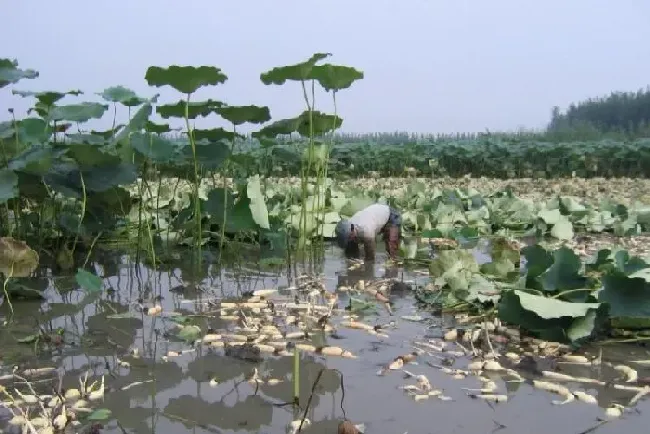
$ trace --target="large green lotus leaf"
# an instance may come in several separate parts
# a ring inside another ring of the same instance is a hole
[[[260,78],[263,83],[267,85],[273,84],[278,85],[284,84],[287,80],[296,81],[305,81],[314,78],[312,72],[315,65],[320,61],[332,55],[329,53],[316,53],[307,60],[298,64],[276,67],[268,71],[261,74]]]
[[[198,89],[205,86],[216,85],[224,83],[228,77],[219,68],[212,66],[201,66],[197,67],[191,66],[182,66],[172,65],[166,68],[155,66],[150,66],[147,70],[145,78],[149,85],[159,87],[168,85],[182,93],[187,94],[193,93]]]
[[[607,307],[600,303],[584,303],[568,302],[552,298],[535,295],[519,290],[511,290],[503,293],[498,307],[499,318],[507,324],[517,325],[529,332],[543,339],[564,342],[578,343],[592,336],[598,330],[605,320],[607,312]]]
[[[628,275],[619,271],[615,271],[603,277],[603,288],[598,294],[598,301],[609,304],[612,319],[618,321],[619,325],[634,326],[634,328],[650,328],[650,268],[646,268],[633,272]]]
[[[23,70],[18,68],[18,64],[15,60],[11,60],[6,58],[0,58],[0,89],[10,84],[15,83],[22,79],[32,79],[36,78],[40,75],[37,71],[30,69]]]
[[[29,97],[35,97],[44,107],[49,107],[67,95],[71,95],[76,96],[83,94],[83,92],[79,90],[73,90],[65,92],[49,91],[23,91],[12,89],[12,93],[20,96],[24,98]]]
[[[103,231],[109,231],[113,229],[112,227],[107,227],[107,225],[114,223],[116,219],[122,216],[127,215],[131,207],[131,194],[120,186],[115,186],[101,191],[89,191],[87,199],[87,215],[84,220],[84,224],[88,224],[90,229],[90,224],[93,223],[95,229]]]
[[[526,260],[526,269],[528,278],[534,278],[541,275],[543,273],[554,263],[553,255],[541,246],[537,244],[524,247],[521,251]]]
[[[5,278],[16,277],[28,277],[35,271],[39,263],[39,256],[37,252],[33,250],[23,241],[17,240],[11,237],[0,237],[0,271]]]
[[[100,119],[104,114],[108,108],[108,105],[90,102],[81,102],[83,103],[58,106],[53,106],[49,113],[50,118],[55,121],[67,120],[67,121],[83,123],[91,119]]]
[[[82,144],[71,144],[67,146],[67,149],[66,155],[75,160],[81,168],[88,168],[88,169],[103,165],[116,164],[120,162],[119,157],[111,154],[105,148]]]
[[[277,145],[279,146],[274,146],[271,150],[271,154],[274,160],[278,162],[289,163],[297,163],[300,159],[300,154],[294,149],[290,148],[287,146]]]
[[[86,144],[99,146],[107,144],[110,141],[101,134],[90,134],[82,133],[80,134],[66,134],[66,138],[71,142],[77,144]]]
[[[8,169],[36,175],[45,175],[51,168],[53,160],[61,156],[67,151],[65,148],[53,150],[49,145],[43,146],[34,145],[28,148],[21,153],[10,160],[7,166]]]
[[[226,224],[226,232],[240,232],[253,231],[257,230],[258,226],[252,214],[250,204],[250,199],[244,197],[239,199],[228,213]]]
[[[218,142],[223,140],[230,141],[234,140],[236,136],[237,137],[241,137],[240,135],[236,135],[234,132],[226,130],[220,127],[210,129],[194,129],[192,132],[195,140],[199,141]]]
[[[222,143],[197,143],[195,147],[197,160],[201,166],[208,170],[215,170],[219,168],[230,155],[230,148],[226,145]],[[193,160],[192,150],[191,146],[187,145],[181,148],[182,154],[186,162],[192,162]]]
[[[650,267],[650,265],[644,259],[637,256],[630,256],[629,252],[622,249],[613,251],[611,253],[616,269],[621,272],[628,276],[632,274]]]
[[[91,170],[85,170],[83,174],[87,191],[99,192],[103,192],[117,186],[133,184],[137,179],[138,171],[134,164],[121,162],[116,164],[103,165]]]
[[[43,119],[37,118],[26,118],[17,122],[15,132],[19,141],[24,145],[42,144],[48,142],[52,133],[51,127]]]
[[[574,237],[573,225],[566,217],[562,217],[552,227],[550,232],[552,236],[560,240],[570,240]]]
[[[144,157],[155,162],[167,162],[172,160],[177,150],[176,145],[172,142],[157,134],[145,133],[138,132],[131,135],[130,143],[132,148],[142,155]]]
[[[348,88],[352,85],[353,82],[364,78],[364,73],[352,67],[328,64],[313,66],[311,73],[311,78],[317,80],[322,87],[327,91],[336,91]]]
[[[479,273],[479,266],[474,256],[471,251],[464,249],[455,249],[453,250],[443,250],[437,253],[435,258],[430,263],[429,269],[431,276],[435,278],[443,275],[448,270],[453,268],[454,270],[461,269],[470,271],[472,273]]]
[[[544,272],[539,277],[542,289],[550,292],[584,288],[587,286],[587,278],[581,274],[582,263],[579,257],[573,251],[573,250],[563,246],[553,252],[553,264]]]
[[[246,123],[251,123],[258,124],[263,123],[271,119],[269,108],[266,106],[260,106],[250,105],[248,106],[225,106],[217,108],[216,111],[221,117],[236,125],[240,125]]]
[[[171,131],[169,124],[165,124],[163,123],[161,124],[157,123],[147,120],[145,125],[145,129],[147,132],[159,134],[169,132]]]
[[[167,119],[171,117],[185,118],[187,108],[187,115],[189,119],[195,119],[200,116],[202,117],[206,117],[213,113],[216,113],[217,108],[224,106],[224,103],[216,100],[209,99],[205,101],[189,102],[189,105],[186,100],[181,99],[176,103],[157,106],[156,111],[162,118]]]
[[[222,187],[211,190],[207,195],[207,199],[203,204],[202,209],[210,215],[213,221],[220,223],[224,222],[223,221],[224,210],[229,211],[231,210],[234,204],[235,198],[231,191]],[[225,202],[226,208],[223,207]]]
[[[128,107],[132,107],[140,105],[144,103],[146,99],[140,97],[133,91],[120,85],[112,87],[107,88],[102,92],[97,94],[104,99],[111,102],[120,103]]]
[[[12,199],[18,196],[18,177],[13,170],[4,169],[0,169],[0,204],[4,204],[10,199]]]
[[[302,114],[294,118],[279,120],[268,125],[258,131],[251,133],[254,138],[271,137],[275,137],[279,135],[288,135],[296,132],[305,137],[310,136],[311,130],[311,126],[313,123],[313,135],[318,136],[337,129],[342,125],[343,119],[335,115],[326,114],[319,111],[313,111],[310,118],[310,111],[304,111]]]

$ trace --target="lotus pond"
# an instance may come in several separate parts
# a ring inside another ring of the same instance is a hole
[[[648,172],[647,142],[547,145],[485,142],[423,149],[397,146],[398,150],[337,145],[335,134],[344,121],[337,115],[340,93],[365,75],[353,67],[320,63],[331,55],[319,52],[302,63],[272,68],[259,76],[264,85],[297,84],[306,110],[294,118],[273,121],[266,106],[234,105],[211,99],[195,101],[197,90],[225,83],[227,75],[216,66],[151,66],[144,75],[149,86],[169,86],[181,94],[179,101],[163,104],[118,85],[95,95],[103,100],[62,104],[61,100],[85,95],[80,91],[29,91],[13,88],[12,94],[36,100],[27,117],[0,123],[0,272],[2,287],[0,343],[0,429],[9,432],[44,433],[71,432],[340,432],[577,432],[641,430],[650,384],[650,353],[644,346],[650,335],[650,181],[609,175],[645,176]],[[398,260],[388,261],[383,253],[372,263],[346,259],[330,244],[336,222],[375,202],[388,203],[402,211],[404,235]],[[0,88],[39,77],[37,72],[0,58]],[[154,112],[164,119],[177,119],[184,125],[180,141],[164,136],[172,127],[153,121]],[[316,85],[331,95],[333,114],[315,110]],[[213,114],[222,118],[228,128],[198,129],[193,121]],[[109,115],[112,107],[112,128],[101,132],[87,128],[86,123]],[[261,125],[248,142],[240,133],[243,124]],[[129,117],[118,123],[118,107]]]

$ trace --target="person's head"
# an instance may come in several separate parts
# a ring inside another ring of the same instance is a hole
[[[340,248],[345,249],[347,248],[350,242],[355,242],[357,235],[357,231],[353,224],[351,224],[348,220],[344,219],[337,224],[335,229],[335,233],[337,242]]]

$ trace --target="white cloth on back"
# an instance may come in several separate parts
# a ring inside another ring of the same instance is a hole
[[[373,204],[354,214],[348,221],[349,223],[354,225],[358,232],[359,238],[374,239],[388,221],[390,216],[390,206],[383,204]]]

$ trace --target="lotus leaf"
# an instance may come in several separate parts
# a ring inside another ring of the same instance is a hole
[[[336,91],[348,88],[352,85],[353,82],[364,78],[364,73],[354,68],[346,66],[327,64],[317,65],[312,67],[311,76],[310,78],[317,80],[322,87],[327,91]]]
[[[562,342],[581,343],[598,331],[606,318],[607,307],[600,303],[586,303],[568,302],[556,299],[531,294],[521,290],[510,290],[503,293],[498,308],[499,318],[509,324],[518,325],[543,339]]]
[[[39,76],[38,72],[30,69],[24,70],[18,68],[18,62],[4,58],[0,58],[0,89],[10,84],[15,83],[22,79],[33,79]]]
[[[314,78],[312,71],[316,63],[332,55],[329,53],[315,53],[306,61],[293,65],[276,67],[267,72],[261,74],[260,77],[262,82],[267,85],[273,84],[278,85],[284,84],[287,80],[298,81],[305,81]]]
[[[116,86],[105,89],[102,93],[98,93],[102,98],[108,101],[113,102],[118,102],[128,107],[132,107],[140,105],[146,101],[144,98],[141,98],[133,91],[120,85],[121,86]]]
[[[269,108],[265,106],[261,106],[250,105],[248,106],[225,106],[216,108],[216,112],[223,118],[229,121],[235,125],[240,125],[246,123],[250,123],[261,124],[271,119]]]
[[[225,105],[224,103],[210,99],[205,101],[189,102],[185,100],[180,100],[174,104],[158,105],[156,111],[162,118],[167,119],[171,117],[176,117],[181,118],[185,117],[186,111],[189,119],[195,119],[200,116],[202,117],[206,117],[213,113],[217,113],[216,109]]]
[[[52,120],[57,121],[65,120],[73,122],[83,123],[91,119],[100,119],[108,108],[108,105],[90,102],[81,102],[83,103],[58,106],[54,105],[49,112],[49,116]]]
[[[187,94],[192,94],[198,89],[205,86],[223,84],[228,78],[219,68],[211,66],[202,66],[198,67],[190,66],[181,66],[173,65],[166,68],[155,66],[148,67],[145,77],[149,85],[159,87],[168,85],[182,93]]]

